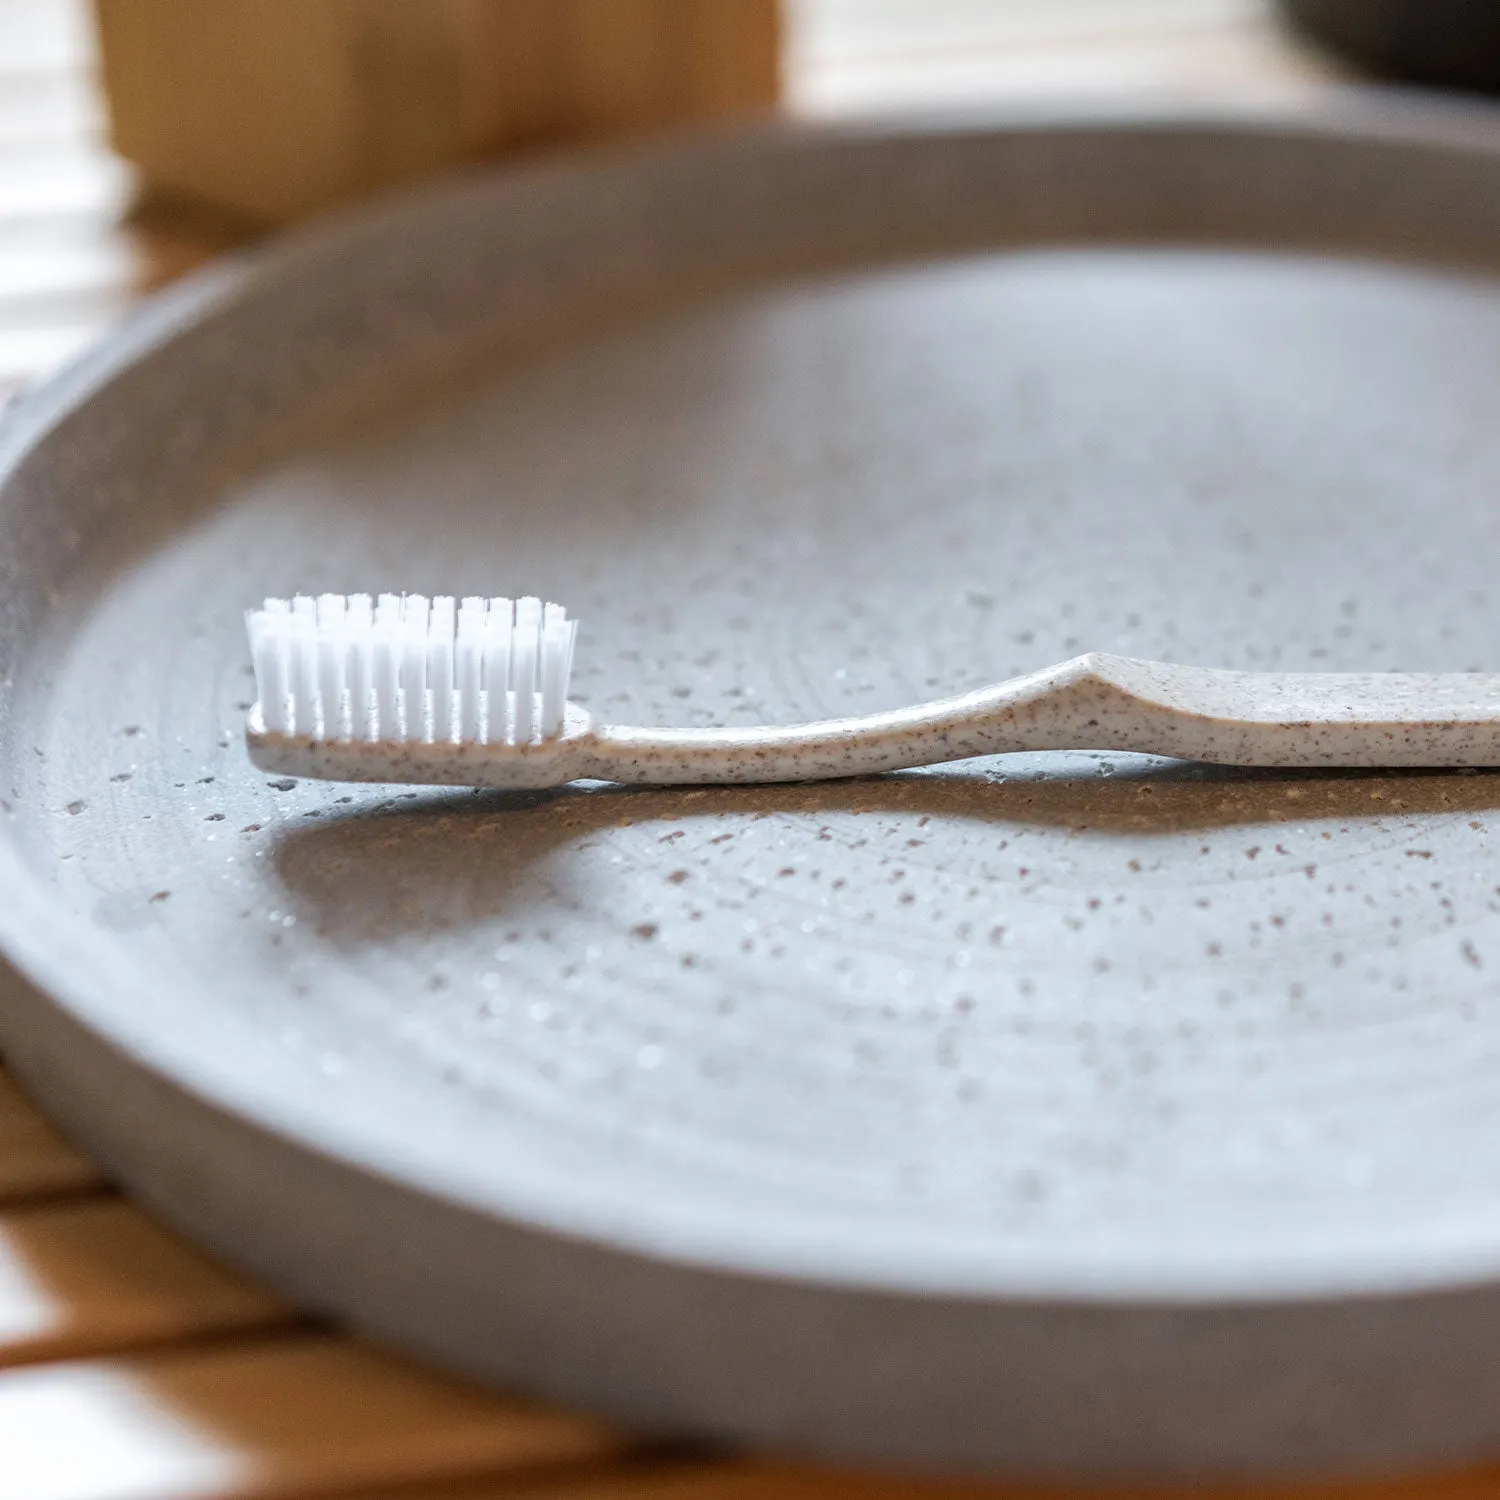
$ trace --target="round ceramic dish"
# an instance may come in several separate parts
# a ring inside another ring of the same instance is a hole
[[[111,343],[7,418],[0,446],[3,942],[30,979],[0,1009],[6,1057],[71,1133],[162,1214],[308,1303],[463,1370],[648,1423],[869,1460],[1058,1474],[1261,1472],[1454,1462],[1500,1448],[1500,777],[1457,774],[1260,775],[1089,753],[974,762],[934,772],[795,788],[498,796],[267,781],[244,758],[245,605],[292,590],[539,591],[582,617],[577,695],[616,721],[731,724],[852,713],[963,690],[1094,647],[1235,668],[1500,668],[1500,134],[1490,116],[1351,100],[1317,120],[1124,118],[767,130],[451,183],[312,231],[149,304]]]

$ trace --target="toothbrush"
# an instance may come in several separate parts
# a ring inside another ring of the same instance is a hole
[[[538,789],[584,779],[655,785],[805,781],[861,775],[1007,752],[1076,749],[1138,752],[1238,767],[1471,767],[1500,765],[1500,674],[1282,673],[1206,669],[1094,652],[978,691],[894,711],[797,725],[742,728],[644,728],[603,724],[567,698],[577,625],[561,606],[537,600],[329,594],[269,600],[246,615],[259,699],[247,715],[246,740],[252,763],[265,771],[312,779]]]

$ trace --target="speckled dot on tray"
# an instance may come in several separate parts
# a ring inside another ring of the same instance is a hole
[[[1352,104],[1342,121],[765,133],[456,185],[321,231],[154,310],[97,363],[12,420],[2,497],[6,942],[54,997],[20,996],[0,1013],[0,1040],[65,1121],[159,1209],[302,1297],[458,1367],[659,1424],[925,1466],[1125,1475],[1405,1466],[1500,1452],[1500,777],[1483,773],[1258,774],[1087,752],[998,758],[881,779],[778,788],[483,794],[317,784],[253,772],[240,739],[250,682],[240,611],[268,592],[383,589],[553,597],[582,620],[574,695],[613,722],[745,725],[877,710],[981,685],[1092,649],[1247,669],[1499,670],[1500,290],[1500,159],[1486,118]]]

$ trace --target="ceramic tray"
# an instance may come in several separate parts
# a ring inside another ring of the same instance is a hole
[[[247,764],[240,737],[250,680],[240,612],[268,591],[541,592],[582,617],[577,695],[615,721],[740,724],[867,711],[969,688],[1094,648],[1232,667],[1500,670],[1500,132],[1489,115],[1349,98],[1316,117],[1025,119],[757,131],[456,181],[316,229],[150,303],[112,342],[8,417],[0,443],[0,934],[29,980],[0,1009],[5,1056],[70,1133],[161,1214],[306,1303],[459,1370],[647,1424],[868,1461],[1056,1475],[1354,1470],[1500,1453],[1500,776],[1480,774],[1265,775],[1091,753],[997,759],[875,780],[754,790],[476,795],[269,781]]]

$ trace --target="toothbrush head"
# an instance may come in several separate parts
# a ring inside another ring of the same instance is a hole
[[[481,745],[523,748],[558,739],[568,725],[567,695],[577,625],[561,606],[531,597],[519,599],[383,594],[324,595],[269,599],[246,615],[258,697],[247,728],[251,740],[297,741],[303,745],[450,746]]]

